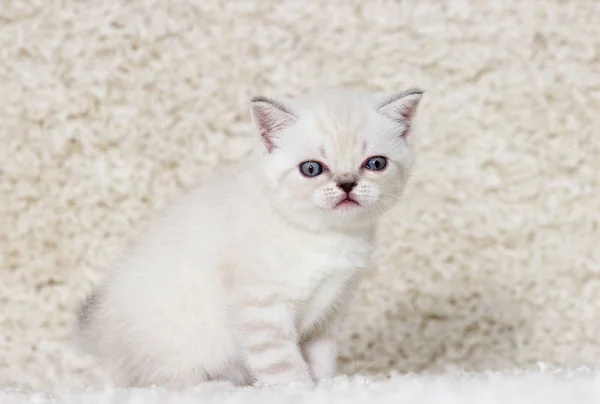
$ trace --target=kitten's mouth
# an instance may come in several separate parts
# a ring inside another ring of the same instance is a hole
[[[360,204],[350,196],[346,196],[345,198],[338,202],[335,206],[336,208],[339,207],[346,207],[359,206]]]

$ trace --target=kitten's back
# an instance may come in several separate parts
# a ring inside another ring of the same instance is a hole
[[[236,219],[249,203],[239,196],[249,185],[245,176],[233,176],[193,191],[171,206],[138,241],[124,259],[120,261],[106,283],[89,295],[78,310],[78,344],[87,352],[112,361],[108,365],[123,369],[132,374],[144,375],[144,367],[153,368],[148,362],[169,360],[177,363],[165,363],[165,368],[189,370],[192,375],[199,361],[211,370],[223,364],[226,351],[234,352],[232,337],[224,333],[227,306],[222,287],[222,274],[218,271],[223,257],[234,252],[233,248],[226,251],[222,247],[236,244],[235,240],[239,235],[239,225],[244,221]],[[220,347],[224,352],[211,352],[206,346]],[[113,364],[116,357],[119,363]],[[194,357],[194,363],[188,362]],[[144,384],[143,380],[135,383]]]

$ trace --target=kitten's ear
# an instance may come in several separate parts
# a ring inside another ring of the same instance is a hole
[[[378,111],[389,118],[403,124],[406,128],[401,135],[401,137],[406,137],[411,132],[413,119],[415,114],[420,100],[424,92],[424,91],[418,88],[412,88],[388,97],[379,104]]]
[[[271,99],[262,96],[258,96],[251,99],[251,111],[252,119],[260,135],[262,142],[269,153],[275,148],[274,140],[279,132],[283,129],[296,121],[296,117],[282,104]]]

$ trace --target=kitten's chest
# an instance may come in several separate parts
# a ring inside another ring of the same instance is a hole
[[[326,312],[339,303],[339,299],[344,295],[346,290],[368,265],[372,246],[370,240],[364,238],[340,237],[341,238],[323,240],[316,243],[312,240],[306,240],[301,243],[297,243],[293,249],[287,249],[287,253],[280,256],[281,263],[287,288],[286,294],[298,303],[299,320],[301,329],[308,329],[321,319]]]
[[[340,236],[328,238],[300,238],[293,240],[281,240],[274,256],[278,270],[283,276],[292,279],[294,284],[313,290],[330,279],[343,279],[348,274],[366,267],[370,258],[372,246],[371,240],[365,237]],[[281,273],[279,269],[286,269]]]
[[[300,301],[297,310],[297,323],[299,330],[303,333],[309,332],[313,329],[315,325],[323,321],[325,317],[334,310],[339,311],[346,302],[346,298],[348,294],[347,288],[353,287],[355,284],[354,280],[362,273],[363,268],[358,268],[350,272],[342,273],[334,273],[322,280],[304,300]]]

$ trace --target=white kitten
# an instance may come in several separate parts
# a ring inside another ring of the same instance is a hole
[[[87,349],[112,365],[126,385],[188,387],[205,380],[226,379],[238,384],[286,384],[294,381],[309,383],[335,375],[337,329],[346,303],[367,266],[373,242],[373,230],[375,219],[395,202],[401,194],[413,164],[411,121],[423,91],[413,89],[393,95],[372,95],[351,91],[335,91],[317,96],[279,102],[262,97],[252,99],[251,112],[261,138],[262,152],[250,169],[194,191],[170,209],[140,241],[116,269],[113,276],[82,305],[79,318],[79,334]]]

